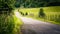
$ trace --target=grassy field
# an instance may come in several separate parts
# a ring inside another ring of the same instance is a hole
[[[45,12],[45,16],[46,17],[42,18],[38,16],[39,14],[40,8],[25,8],[19,9],[19,12],[22,12],[24,15],[25,16],[26,16],[36,19],[49,22],[56,24],[60,24],[60,6],[55,6],[53,7],[42,7],[43,9],[44,14]],[[27,13],[29,15],[25,15]]]

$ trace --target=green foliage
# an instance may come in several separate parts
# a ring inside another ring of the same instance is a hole
[[[14,15],[15,16],[10,15],[2,14],[0,16],[0,34],[18,34],[19,33],[20,34],[20,28],[22,24],[23,24],[21,20]]]
[[[45,11],[41,8],[39,12],[39,17],[44,17],[45,15],[46,14],[42,11]]]
[[[5,11],[9,10],[9,11],[13,10],[15,2],[15,0],[0,0],[0,11]]]
[[[14,27],[13,34],[20,34],[21,32],[21,27],[23,23],[21,20],[14,15],[13,17],[14,17],[15,29]]]
[[[24,13],[22,12],[19,13],[24,16]]]
[[[60,6],[60,4],[58,5],[58,3],[60,3],[60,0],[16,0],[16,4],[15,5],[16,7],[21,7],[21,6],[24,6],[25,8],[30,8],[30,7],[46,7],[46,6],[49,6],[49,4],[50,4],[50,6],[57,5]],[[54,3],[53,5],[49,3]],[[55,2],[58,2],[56,5]]]
[[[25,15],[28,15],[27,11]]]
[[[2,14],[1,16],[0,14],[0,34],[13,34],[13,30],[15,27],[15,25],[13,17],[11,16],[6,15]]]
[[[54,21],[60,23],[60,15],[58,15],[58,18],[55,18],[55,20]],[[56,16],[57,17],[57,16]]]

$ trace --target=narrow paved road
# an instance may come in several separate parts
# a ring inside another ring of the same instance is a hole
[[[49,23],[36,20],[35,20],[31,18],[21,17],[21,18],[24,23],[22,27],[22,33],[25,34],[60,34],[60,26]]]
[[[35,20],[31,18],[21,17],[22,16],[18,13],[20,12],[15,12],[15,15],[24,22],[24,23],[21,29],[22,34],[60,34],[60,25],[55,25],[50,23],[39,21],[40,20]]]

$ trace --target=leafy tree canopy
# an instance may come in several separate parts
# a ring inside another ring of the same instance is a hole
[[[33,7],[40,7],[51,6],[60,6],[60,5],[57,4],[60,3],[60,0],[15,0],[17,1],[16,4],[16,5],[20,7],[23,6],[28,8]],[[55,5],[55,3],[56,3],[56,4]]]
[[[0,10],[5,10],[7,7],[9,11],[11,9],[12,10],[14,6],[15,2],[15,0],[0,0]]]

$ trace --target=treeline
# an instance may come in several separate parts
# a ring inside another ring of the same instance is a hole
[[[14,7],[14,3],[15,5],[16,0],[0,0],[0,12],[3,11],[11,11]]]
[[[60,0],[16,0],[16,2],[15,6],[18,7],[22,7],[22,6],[26,8],[37,7],[42,7],[53,6],[60,6]]]
[[[60,6],[60,0],[0,0],[0,8],[5,8],[9,8],[10,10],[15,7],[20,7],[29,8],[33,7],[31,8],[36,7],[34,8],[38,7],[42,7],[53,6]],[[3,9],[0,9],[1,10]]]

